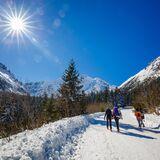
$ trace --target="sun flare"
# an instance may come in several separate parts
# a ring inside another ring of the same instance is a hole
[[[0,16],[0,32],[3,33],[4,37],[4,40],[7,39],[11,38],[13,40],[16,38],[19,44],[23,39],[24,41],[24,37],[30,38],[32,34],[34,27],[32,23],[32,15],[29,15],[28,11],[24,11],[22,6],[19,10],[15,7],[7,7],[9,8],[5,10],[4,8],[1,9]]]
[[[17,18],[13,18],[12,20],[11,18],[10,25],[11,29],[14,31],[21,32],[25,30],[26,26],[25,25],[25,21],[24,23],[23,19]]]

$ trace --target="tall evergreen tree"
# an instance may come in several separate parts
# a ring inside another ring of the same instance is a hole
[[[81,79],[77,70],[76,69],[75,63],[72,59],[68,67],[65,71],[64,75],[62,77],[63,82],[60,87],[59,91],[60,95],[59,99],[59,103],[61,110],[62,116],[64,117],[68,116],[72,116],[84,113],[85,108],[84,107],[85,104],[83,103],[84,99],[84,92],[82,89],[83,85],[81,83]]]

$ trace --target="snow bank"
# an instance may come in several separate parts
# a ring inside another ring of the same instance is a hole
[[[89,122],[93,117],[101,115],[99,114],[101,113],[93,115],[87,116],[78,116],[71,118],[67,118],[60,120],[56,122],[47,124],[37,129],[32,130],[28,130],[19,134],[11,136],[11,141],[7,143],[6,139],[1,139],[0,142],[0,160],[7,160],[14,159],[27,160],[34,159],[43,160],[47,159],[52,160],[67,159],[67,156],[71,155],[75,147],[76,143],[75,142],[77,138],[78,140],[79,133],[83,133],[88,125],[89,127]]]
[[[160,116],[153,114],[145,114],[145,123],[146,127],[155,128],[156,129],[160,129]]]

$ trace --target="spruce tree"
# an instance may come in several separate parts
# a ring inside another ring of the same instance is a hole
[[[71,116],[73,116],[84,113],[85,111],[84,104],[84,92],[82,89],[83,85],[81,83],[82,79],[81,79],[77,70],[76,69],[75,62],[72,60],[71,60],[68,67],[65,71],[64,75],[62,77],[63,82],[60,87],[59,91],[60,95],[59,100],[60,109],[62,114],[62,117]]]

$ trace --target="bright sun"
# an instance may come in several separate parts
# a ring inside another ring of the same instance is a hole
[[[19,10],[14,7],[10,7],[10,5],[6,11],[4,8],[1,9],[0,14],[0,32],[4,34],[4,40],[9,38],[14,39],[16,38],[18,42],[18,44],[25,38],[23,37],[31,38],[32,34],[32,30],[36,27],[33,26],[32,20],[31,22],[32,15],[28,15],[28,12],[23,10],[23,8],[22,6]]]
[[[25,23],[23,20],[24,19],[17,18],[13,18],[12,20],[11,18],[10,25],[11,29],[14,31],[19,32],[23,32],[25,29],[26,28]]]

